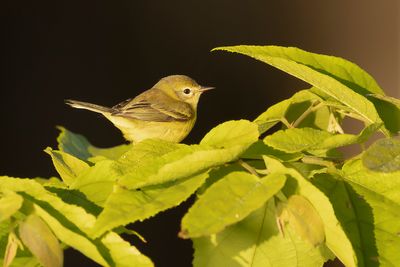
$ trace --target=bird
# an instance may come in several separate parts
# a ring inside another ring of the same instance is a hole
[[[102,114],[106,118],[114,124],[122,133],[125,139],[130,142],[136,143],[149,138],[156,138],[176,143],[180,142],[187,136],[194,126],[197,116],[197,108],[200,97],[203,92],[216,88],[212,87],[200,86],[195,80],[185,75],[171,75],[161,79],[151,88],[145,91],[133,98],[128,99],[112,107],[107,107],[90,103],[68,99],[64,102],[74,108],[87,110]]]

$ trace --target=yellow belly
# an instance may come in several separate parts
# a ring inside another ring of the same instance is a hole
[[[119,129],[120,129],[124,136],[128,141],[135,142],[139,142],[145,139],[152,138],[157,138],[168,141],[173,142],[179,142],[183,140],[189,133],[193,127],[196,119],[196,117],[188,121],[180,122],[182,121],[162,122],[142,121],[134,119],[130,119],[121,117],[113,116],[105,116]]]

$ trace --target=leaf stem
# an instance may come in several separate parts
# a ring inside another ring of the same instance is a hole
[[[246,162],[241,159],[239,159],[238,162],[242,167],[252,174],[258,177],[260,177],[256,170]]]
[[[283,193],[281,190],[279,191],[274,195],[279,199],[279,200],[283,202],[287,202],[287,198]]]
[[[315,101],[299,116],[293,124],[292,122],[292,127],[295,128],[310,114],[318,109],[324,105],[324,103],[317,100],[318,101]]]
[[[293,128],[292,123],[291,125],[285,117],[282,117],[280,121],[288,128]]]

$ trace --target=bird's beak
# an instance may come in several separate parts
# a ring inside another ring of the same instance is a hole
[[[211,87],[201,86],[201,89],[200,87],[199,92],[201,92],[201,93],[206,91],[215,89],[215,87]]]

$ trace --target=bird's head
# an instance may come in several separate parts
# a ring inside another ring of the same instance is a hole
[[[168,95],[175,99],[185,102],[191,105],[195,109],[196,109],[201,94],[206,91],[213,89],[215,87],[207,87],[199,85],[196,81],[189,77],[184,75],[173,75],[162,78],[154,87],[164,92]]]

